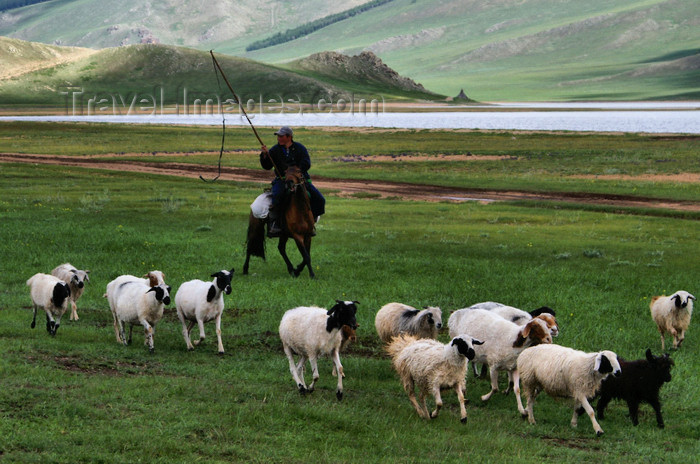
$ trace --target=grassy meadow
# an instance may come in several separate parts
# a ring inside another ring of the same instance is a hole
[[[548,305],[556,310],[561,332],[556,343],[588,351],[609,349],[628,359],[641,358],[648,347],[658,354],[661,342],[648,310],[650,296],[684,289],[696,295],[700,260],[696,259],[700,237],[697,218],[659,217],[572,208],[543,208],[534,203],[477,203],[419,202],[326,193],[328,202],[311,250],[316,279],[288,277],[274,241],[268,241],[268,260],[253,260],[250,276],[241,276],[249,205],[264,185],[190,179],[53,166],[0,163],[0,381],[0,462],[398,462],[692,462],[700,453],[699,337],[693,323],[682,348],[671,353],[676,363],[672,381],[661,390],[666,429],[657,429],[651,407],[642,405],[639,426],[632,426],[625,403],[612,402],[601,425],[606,435],[597,439],[587,418],[582,417],[577,430],[570,427],[570,404],[541,395],[535,407],[536,426],[520,419],[513,396],[496,395],[484,405],[478,397],[489,390],[488,380],[467,378],[468,424],[461,425],[454,392],[444,392],[441,416],[429,422],[421,420],[411,406],[374,332],[374,314],[383,304],[397,300],[417,307],[440,305],[445,323],[451,311],[482,301],[498,301],[527,309]],[[697,141],[676,137],[432,132],[428,131],[367,132],[299,130],[297,138],[311,149],[315,175],[395,179],[472,186],[509,185],[513,188],[591,190],[674,198],[698,200],[698,185],[666,182],[583,180],[574,175],[617,169],[629,174],[697,172]],[[207,324],[207,341],[188,353],[172,303],[155,330],[155,353],[149,355],[138,327],[128,348],[115,341],[110,310],[103,296],[106,284],[118,275],[163,270],[174,294],[181,283],[232,266],[236,270],[222,323],[225,356],[217,356],[213,325]],[[125,154],[217,150],[217,132],[214,128],[1,123],[0,152],[76,154]],[[298,395],[276,331],[284,310],[301,305],[330,306],[336,298],[360,300],[358,342],[341,355],[346,374],[344,400],[337,402],[330,360],[322,359],[316,392]],[[33,331],[27,278],[66,262],[91,271],[87,290],[78,304],[79,322],[64,319],[54,339],[43,330],[43,315]],[[339,157],[421,152],[437,154],[442,153],[515,154],[519,160],[466,162],[342,162]],[[253,150],[254,137],[234,128],[226,135],[232,149]],[[255,156],[233,151],[225,156],[227,164],[255,167]],[[215,163],[216,155],[196,155],[187,162]],[[292,261],[300,259],[290,246]]]

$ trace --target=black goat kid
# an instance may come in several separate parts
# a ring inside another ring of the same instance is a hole
[[[608,376],[602,383],[596,410],[598,419],[604,419],[604,412],[606,407],[613,398],[624,399],[627,403],[631,420],[635,426],[639,424],[638,417],[639,405],[643,402],[649,403],[655,411],[658,427],[663,428],[664,422],[661,413],[661,407],[659,399],[659,391],[663,384],[671,380],[671,369],[675,362],[666,353],[662,356],[653,356],[650,349],[646,349],[646,359],[628,361],[618,358],[622,372],[619,377]]]

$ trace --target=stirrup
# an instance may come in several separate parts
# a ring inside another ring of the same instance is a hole
[[[277,221],[273,221],[268,224],[267,237],[272,238],[280,237],[283,231],[282,230],[277,224]]]

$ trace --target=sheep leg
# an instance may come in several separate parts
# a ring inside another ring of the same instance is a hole
[[[508,382],[508,386],[506,390],[502,393],[504,393],[504,395],[508,395],[512,390],[514,385],[513,377],[513,373],[511,371],[507,371]]]
[[[464,390],[466,389],[465,385],[460,385],[458,384],[455,388],[457,395],[460,408],[460,421],[465,424],[467,420],[467,414],[465,405]]]
[[[433,389],[433,394],[435,401],[435,410],[430,414],[430,418],[432,419],[437,417],[441,408],[442,408],[443,404],[440,392],[439,384],[437,387]]]
[[[626,402],[627,402],[630,418],[632,421],[633,425],[637,426],[639,422],[638,418],[639,408],[639,403],[633,400],[628,399]],[[657,417],[658,419],[658,414]]]
[[[427,419],[431,419],[431,416],[428,409],[427,404],[427,395],[425,391],[421,388],[419,390],[418,398],[419,404],[421,404],[424,416]]]
[[[36,305],[33,305],[33,319],[31,325],[32,330],[36,325],[36,321],[37,307]]]
[[[146,320],[142,320],[141,323],[143,325],[145,333],[145,345],[147,345],[149,349],[149,352],[154,353],[154,342],[153,337],[154,331],[152,326]],[[130,337],[131,339],[131,332]]]
[[[408,395],[410,401],[413,406],[421,418],[429,419],[429,416],[426,409],[425,411],[419,404],[416,398],[415,391],[415,384],[413,379],[409,378],[404,381],[404,388]]]
[[[309,362],[312,369],[312,382],[309,387],[308,389],[311,393],[314,389],[315,384],[319,378],[318,366],[317,365],[317,358],[314,356],[309,356]],[[342,384],[341,382],[341,386],[342,388]]]
[[[577,404],[583,407],[583,408],[588,415],[590,419],[597,436],[601,436],[604,432],[596,420],[594,411],[585,397],[581,397],[576,399]],[[574,411],[571,423],[572,427],[576,427],[578,414],[575,406]]]
[[[113,311],[112,310],[113,318],[113,326],[115,331],[115,335],[118,343],[122,343],[122,339],[120,335],[120,331],[119,327],[120,327],[118,319],[115,312]]]
[[[300,393],[306,393],[307,389],[303,379],[303,372],[300,378],[299,371],[299,367],[295,364],[292,351],[288,346],[284,345],[284,351],[289,361],[290,371],[297,386]],[[305,358],[301,357],[300,362]]]
[[[662,351],[665,351],[665,346],[664,333],[660,331],[661,333],[661,339]]]
[[[536,395],[534,390],[530,388],[526,387],[525,391],[526,403],[526,407],[528,422],[533,425],[537,423],[534,418],[534,411],[533,413],[535,398]]]
[[[671,328],[669,332],[670,332],[670,334],[673,338],[673,348],[676,349],[678,348],[678,332],[673,328]]]
[[[519,373],[517,369],[512,373],[513,383],[513,388],[516,399],[518,410],[523,418],[527,416],[527,413],[523,406],[521,398],[520,382]]]
[[[497,367],[494,365],[490,367],[491,391],[485,395],[481,396],[481,401],[488,401],[494,392],[498,392],[498,375],[499,373]]]
[[[332,353],[332,359],[334,366],[334,368],[337,372],[338,382],[337,387],[336,396],[339,401],[342,400],[343,394],[343,382],[342,382],[344,375],[343,367],[340,360],[339,355],[339,350],[335,349]]]
[[[659,401],[657,397],[651,401],[649,401],[655,412],[658,427],[660,428],[664,428],[665,426],[662,416],[661,411],[661,406]]]
[[[76,303],[72,300],[71,301],[71,311],[70,320],[73,321],[73,320],[77,321],[79,318],[77,312],[77,307]]]
[[[184,314],[181,310],[178,310],[177,313],[182,326],[182,331],[183,337],[186,343],[187,349],[191,351],[194,347],[191,342],[189,334],[194,322],[190,322],[188,328],[188,323],[185,319]]]
[[[124,322],[118,319],[116,322],[117,326],[118,333],[117,336],[119,342],[126,346],[129,344],[129,340],[127,340],[127,338],[125,334]]]
[[[224,349],[222,341],[221,320],[221,314],[220,312],[216,319],[215,323],[218,346],[218,353],[222,355],[223,353],[224,355]]]
[[[682,343],[684,340],[684,332],[682,329],[674,338],[674,348],[680,348]]]
[[[205,336],[204,323],[203,319],[197,318],[197,322],[199,330],[199,339],[194,341],[193,343],[196,347],[197,346],[205,340]]]
[[[296,368],[299,376],[303,379],[304,375],[304,367],[306,360],[305,356],[300,356],[300,357],[296,365]]]
[[[598,418],[602,420],[605,419],[605,409],[612,399],[612,396],[602,395],[601,396],[598,401],[596,407],[596,411]]]

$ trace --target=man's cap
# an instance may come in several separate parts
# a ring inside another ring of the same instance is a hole
[[[276,135],[287,135],[292,136],[293,134],[293,132],[291,128],[287,126],[282,126],[278,131],[273,134]]]

